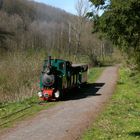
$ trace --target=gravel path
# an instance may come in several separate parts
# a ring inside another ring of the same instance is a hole
[[[1,136],[0,135],[0,140],[74,140],[79,139],[81,135],[90,125],[96,118],[103,109],[106,103],[112,94],[115,88],[116,83],[118,76],[118,68],[119,67],[115,66],[113,67],[109,67],[105,69],[100,77],[96,82],[96,84],[89,84],[88,83],[87,88],[84,88],[81,94],[77,94],[76,96],[72,96],[68,98],[67,98],[62,102],[56,106],[52,107],[47,110],[40,112],[36,117],[31,120],[25,121],[15,127],[5,134]]]

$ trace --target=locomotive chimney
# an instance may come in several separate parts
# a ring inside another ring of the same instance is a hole
[[[52,66],[51,65],[51,56],[48,56],[48,67]]]

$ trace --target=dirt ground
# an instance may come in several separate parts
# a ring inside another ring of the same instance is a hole
[[[80,92],[75,95],[70,95],[68,96],[59,104],[46,110],[42,111],[35,116],[32,120],[27,120],[22,122],[15,127],[11,129],[6,133],[1,136],[0,135],[0,140],[75,140],[80,139],[80,137],[85,131],[95,120],[98,116],[100,112],[104,109],[104,107],[114,91],[118,76],[118,68],[117,66],[113,66],[111,67],[107,67],[103,72],[99,79],[94,83],[89,84],[85,87]]]

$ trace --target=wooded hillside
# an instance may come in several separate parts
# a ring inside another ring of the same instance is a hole
[[[59,9],[54,8],[43,4],[36,3],[31,1],[24,0],[1,0],[0,13],[0,30],[3,37],[2,36],[0,40],[1,42],[0,47],[8,50],[19,49],[39,48],[44,47],[49,47],[51,46],[50,37],[52,38],[54,37],[56,32],[63,24],[67,22],[65,16],[69,21],[70,14],[67,13]],[[8,32],[11,37],[7,36]],[[5,39],[6,41],[3,40]]]
[[[86,13],[78,13],[80,10],[80,8],[84,8],[86,9],[85,5],[81,5],[83,7],[78,7],[79,2],[77,5],[77,12],[78,16],[75,16],[64,11],[60,9],[56,8],[43,4],[37,3],[33,1],[24,0],[1,0],[0,3],[0,46],[1,50],[10,51],[22,50],[26,51],[32,49],[45,49],[48,53],[52,54],[56,53],[61,55],[66,54],[66,56],[71,54],[77,56],[77,54],[85,55],[91,60],[95,63],[99,57],[103,55],[106,52],[110,54],[112,53],[112,49],[106,49],[107,46],[105,45],[107,41],[99,40],[96,35],[91,35],[92,26],[91,22],[85,18]],[[60,57],[59,55],[55,57]],[[49,52],[46,50],[49,49]]]

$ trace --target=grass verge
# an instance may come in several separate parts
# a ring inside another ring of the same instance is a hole
[[[92,127],[88,129],[82,137],[81,139],[84,140],[131,140],[140,139],[140,73],[136,72],[133,72],[128,69],[124,68],[120,69],[120,78],[117,84],[117,88],[113,97],[106,109],[93,125]]]
[[[90,69],[89,68],[88,75],[88,82],[90,83],[94,83],[99,77],[104,69],[103,67],[94,67]]]
[[[2,129],[7,128],[14,126],[13,125],[16,123],[24,119],[33,117],[35,114],[42,110],[48,109],[48,108],[57,104],[57,102],[48,102],[43,104],[39,104],[39,101],[37,95],[35,98],[35,96],[33,97],[20,102],[10,103],[2,105],[0,105],[0,130],[4,130]]]

